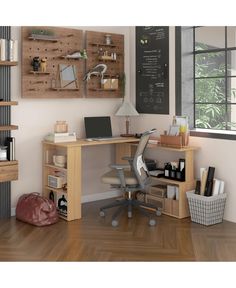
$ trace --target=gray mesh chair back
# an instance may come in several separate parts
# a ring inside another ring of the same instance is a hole
[[[150,174],[149,173],[144,160],[144,154],[143,156],[146,146],[147,146],[150,135],[156,131],[157,130],[153,129],[144,133],[141,137],[133,160],[132,166],[138,181],[141,189],[143,190],[147,188],[147,187],[151,182]]]

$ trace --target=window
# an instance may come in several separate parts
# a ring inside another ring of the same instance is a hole
[[[193,35],[194,47],[194,120],[194,124],[195,128],[213,129],[226,131],[227,130],[236,131],[236,27],[215,27],[194,27]]]

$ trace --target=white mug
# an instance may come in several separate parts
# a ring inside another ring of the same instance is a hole
[[[62,155],[53,155],[53,161],[54,165],[60,167],[64,168],[66,163],[66,156]]]

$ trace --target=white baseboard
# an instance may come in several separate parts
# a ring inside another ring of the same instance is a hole
[[[12,208],[11,209],[11,216],[15,216],[16,214],[16,207]]]
[[[82,198],[81,202],[84,203],[96,201],[100,200],[107,199],[120,196],[121,194],[122,193],[118,190],[113,190],[109,191],[101,193],[94,194],[88,195],[83,195]]]
[[[83,195],[81,201],[83,203],[91,202],[100,200],[107,199],[120,196],[121,194],[121,192],[117,190],[111,190],[106,192],[94,194],[88,195]],[[12,208],[11,209],[11,216],[15,216],[16,214],[16,207]]]

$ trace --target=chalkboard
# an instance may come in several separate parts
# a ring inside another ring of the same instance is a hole
[[[136,29],[136,108],[139,113],[156,114],[169,114],[169,26],[138,26]]]

